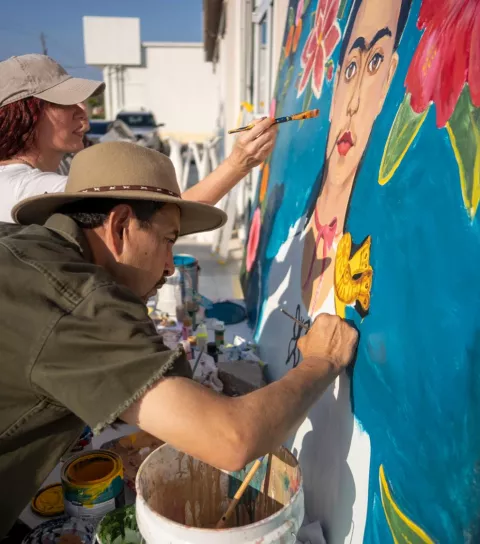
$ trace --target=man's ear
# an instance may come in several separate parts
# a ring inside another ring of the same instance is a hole
[[[130,225],[133,213],[131,207],[125,204],[121,204],[112,209],[106,222],[105,225],[107,239],[109,242],[110,249],[116,259],[118,261],[124,250],[125,235]]]

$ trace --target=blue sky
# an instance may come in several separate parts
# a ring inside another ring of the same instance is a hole
[[[141,21],[141,39],[145,41],[202,41],[202,0],[85,0],[81,1],[69,0],[61,3],[57,0],[9,0],[2,3],[2,16],[0,20],[0,59],[27,53],[41,53],[40,35],[42,31],[46,36],[48,54],[63,65],[75,76],[96,78],[101,77],[100,71],[93,67],[86,67],[84,63],[82,17],[86,15],[95,16],[112,16],[139,17]]]

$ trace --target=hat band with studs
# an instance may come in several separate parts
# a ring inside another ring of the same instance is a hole
[[[181,198],[181,196],[174,192],[167,189],[156,187],[151,186],[129,185],[113,185],[109,186],[103,186],[90,188],[79,191],[81,193],[109,192],[110,191],[145,191],[158,193],[163,194],[177,198]]]

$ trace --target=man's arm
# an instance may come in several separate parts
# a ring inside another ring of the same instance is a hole
[[[268,118],[261,121],[256,121],[256,126],[240,135],[237,140],[230,156],[205,178],[192,187],[186,190],[182,195],[182,199],[214,205],[224,196],[242,179],[249,173],[251,169],[265,160],[274,147],[277,131],[277,125],[273,125],[273,120]]]
[[[254,459],[277,448],[304,418],[310,408],[344,367],[351,361],[357,340],[357,333],[338,317],[321,315],[307,335],[300,340],[299,345],[305,358],[299,366],[287,373],[285,377],[261,389],[241,397],[231,398],[216,393],[192,381],[182,378],[164,378],[120,416],[125,422],[137,425],[147,432],[167,442],[178,449],[219,468],[230,470],[238,470]]]

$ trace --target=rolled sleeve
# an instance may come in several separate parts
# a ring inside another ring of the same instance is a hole
[[[191,377],[191,369],[182,349],[170,350],[163,344],[147,314],[146,307],[128,290],[116,285],[107,285],[94,290],[70,313],[61,317],[51,331],[33,367],[31,376],[32,386],[53,401],[66,407],[89,425],[97,434],[112,422],[162,377],[176,375]]]

